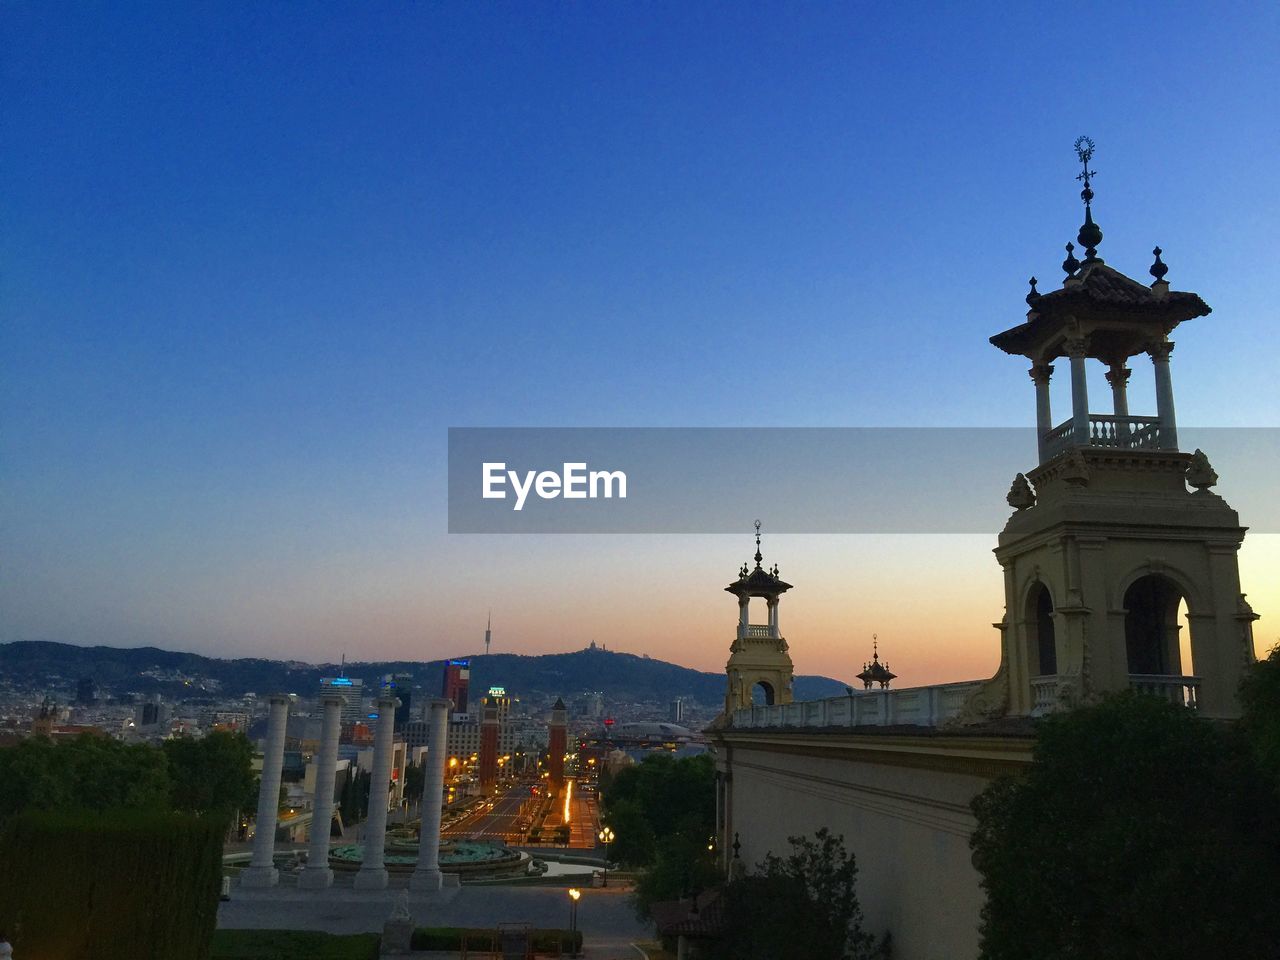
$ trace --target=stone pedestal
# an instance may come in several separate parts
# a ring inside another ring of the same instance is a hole
[[[240,875],[240,886],[248,888],[265,888],[275,886],[278,881],[278,872],[274,866],[274,844],[277,822],[288,709],[291,697],[284,694],[270,696],[268,731],[265,746],[251,863]]]
[[[409,911],[407,891],[402,893],[396,907],[384,925],[382,936],[380,954],[384,956],[403,956],[411,953],[411,941],[415,924]]]

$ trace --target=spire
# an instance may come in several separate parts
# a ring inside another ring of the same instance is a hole
[[[1081,227],[1076,240],[1086,248],[1085,263],[1102,262],[1097,255],[1097,247],[1104,237],[1099,226],[1093,221],[1091,211],[1091,202],[1094,196],[1091,186],[1091,178],[1097,175],[1097,171],[1090,169],[1089,164],[1095,149],[1094,142],[1088,136],[1081,136],[1075,141],[1074,148],[1082,165],[1082,173],[1075,178],[1084,184],[1080,195],[1086,209],[1085,220]]]
[[[485,654],[488,655],[490,651],[491,635],[491,611],[490,609],[488,616],[484,639],[485,649]]]
[[[755,561],[757,569],[760,567],[763,559],[761,551],[761,522],[758,518],[754,523],[756,533],[755,537],[756,545]]]

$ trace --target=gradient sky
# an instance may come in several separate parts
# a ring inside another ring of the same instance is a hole
[[[1072,141],[1087,132],[1098,142],[1095,210],[1108,263],[1140,279],[1160,243],[1174,287],[1201,292],[1215,312],[1178,330],[1173,375],[1183,424],[1280,426],[1278,283],[1280,10],[1275,4],[534,4],[35,4],[1,7],[0,405],[3,479],[0,638],[163,646],[225,656],[428,659],[476,650],[491,606],[498,649],[537,652],[583,647],[590,639],[707,669],[722,668],[737,611],[723,589],[752,547],[735,537],[450,536],[445,533],[445,445],[448,426],[1031,425],[1035,410],[1025,363],[994,350],[985,338],[1021,320],[1029,274],[1050,290],[1080,219]],[[799,671],[847,677],[860,668],[875,631],[904,684],[963,679],[994,671],[1002,587],[991,536],[769,537],[765,551],[797,586],[781,612]],[[1241,555],[1245,587],[1260,614],[1259,650],[1280,639],[1280,536],[1252,536]],[[1135,360],[1133,411],[1153,409],[1149,370]]]

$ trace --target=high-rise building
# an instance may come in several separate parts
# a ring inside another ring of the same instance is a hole
[[[684,719],[684,699],[677,697],[671,701],[669,714],[669,718],[672,723],[682,723]]]
[[[331,678],[322,678],[319,683],[323,691],[332,690],[342,693],[346,700],[341,711],[341,720],[344,725],[364,722],[367,718],[367,712],[365,706],[363,683],[361,679],[340,676]]]
[[[444,672],[441,692],[443,697],[453,702],[452,713],[466,713],[468,709],[468,700],[470,669],[470,662],[468,658],[446,660],[444,667]]]
[[[480,734],[479,765],[479,775],[481,788],[486,791],[493,787],[497,779],[499,766],[498,762],[499,726],[498,705],[490,698],[486,698],[482,710],[482,718]]]

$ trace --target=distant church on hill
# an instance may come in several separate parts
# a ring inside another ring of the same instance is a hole
[[[1253,660],[1253,613],[1240,589],[1237,555],[1245,533],[1235,511],[1212,490],[1218,479],[1204,452],[1180,450],[1170,364],[1175,327],[1211,312],[1198,294],[1171,290],[1158,247],[1145,285],[1108,266],[1097,253],[1103,234],[1091,215],[1091,142],[1081,138],[1084,221],[1077,236],[1084,258],[1068,243],[1062,287],[1041,294],[1032,279],[1025,321],[990,338],[993,346],[1030,361],[1038,439],[1037,464],[1014,478],[1006,499],[1013,510],[994,549],[1004,578],[1005,611],[1000,623],[1001,663],[992,679],[890,690],[877,654],[864,669],[864,689],[822,701],[796,702],[792,694],[792,665],[778,615],[782,594],[792,587],[764,563],[758,525],[755,558],[726,589],[739,600],[738,623],[728,662],[725,710],[709,731],[717,759],[718,846],[726,872],[786,849],[788,835],[811,834],[823,825],[844,836],[860,862],[859,892],[868,930],[892,932],[897,960],[976,957],[982,895],[968,844],[975,822],[968,804],[993,778],[1028,764],[1034,739],[1032,718],[1129,688],[1155,694],[1215,719],[1239,716],[1235,693],[1246,668]],[[1155,382],[1155,415],[1129,413],[1129,362],[1149,359]],[[1110,412],[1092,412],[1085,372],[1090,361],[1106,366]],[[1071,386],[1071,410],[1055,425],[1048,388],[1056,367],[1064,367]],[[1181,659],[1180,610],[1189,624],[1191,664]],[[752,622],[751,601],[764,605],[764,622]]]

